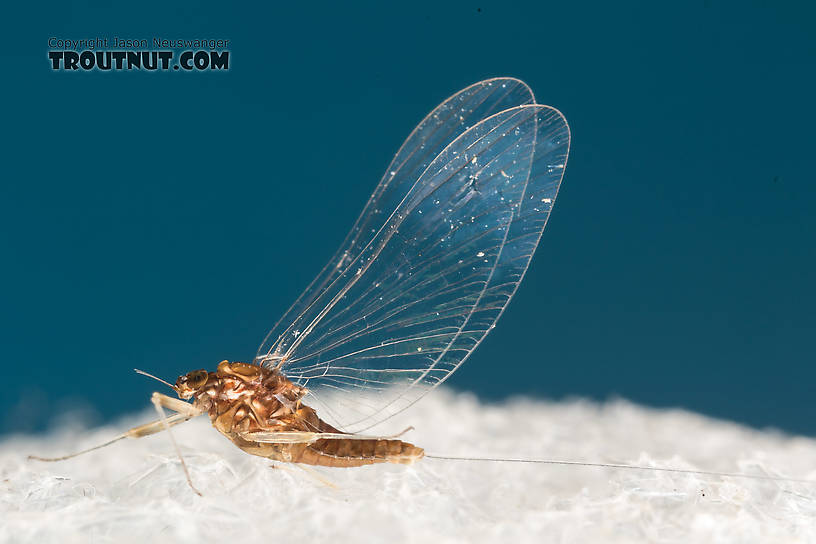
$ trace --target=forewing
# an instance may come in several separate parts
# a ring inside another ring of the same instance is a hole
[[[401,146],[353,227],[340,247],[324,268],[267,335],[258,351],[256,360],[268,360],[278,351],[283,352],[296,336],[298,317],[314,310],[314,301],[349,265],[394,211],[432,161],[456,138],[466,130],[489,116],[516,106],[534,103],[533,93],[526,84],[514,78],[495,78],[476,83],[451,96],[426,116]]]
[[[261,360],[271,366],[279,366],[290,379],[308,387],[319,412],[334,426],[357,433],[404,409],[449,376],[469,355],[495,323],[522,278],[542,232],[560,184],[568,152],[569,131],[561,114],[548,106],[530,105],[507,109],[479,122],[456,138],[429,165],[388,217],[366,224],[377,225],[356,254],[350,256],[333,279],[311,296],[311,302]]]

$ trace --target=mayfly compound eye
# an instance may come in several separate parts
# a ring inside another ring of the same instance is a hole
[[[207,371],[201,370],[191,372],[188,376],[189,376],[188,383],[190,387],[195,388],[202,386],[207,379],[208,375]]]

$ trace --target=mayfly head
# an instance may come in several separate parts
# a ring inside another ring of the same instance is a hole
[[[193,371],[179,377],[176,382],[174,389],[175,389],[179,397],[186,400],[194,396],[199,389],[207,383],[209,376],[208,372],[202,369]]]

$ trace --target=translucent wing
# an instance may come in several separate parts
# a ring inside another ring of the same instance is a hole
[[[357,433],[404,409],[449,376],[462,363],[493,326],[521,280],[540,237],[560,184],[569,148],[569,132],[563,116],[551,107],[529,104],[501,110],[469,127],[447,123],[445,128],[458,135],[426,165],[415,182],[406,174],[399,189],[388,184],[390,169],[354,229],[347,240],[332,270],[325,269],[296,304],[297,311],[286,328],[276,326],[259,352],[258,362],[281,368],[287,377],[309,388],[320,413],[335,426]],[[410,156],[423,149],[422,139],[411,141],[424,128],[421,124],[397,156]],[[417,160],[415,168],[421,168],[424,162]]]
[[[513,78],[494,78],[473,84],[450,97],[428,114],[412,132],[397,152],[361,214],[336,253],[313,281],[267,335],[258,351],[256,360],[272,355],[296,329],[293,324],[313,303],[317,296],[340,275],[351,260],[359,254],[375,233],[393,212],[429,164],[456,138],[473,125],[494,114],[516,106],[534,103],[534,96],[529,87],[521,81]]]

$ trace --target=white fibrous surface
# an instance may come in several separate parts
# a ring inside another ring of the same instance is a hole
[[[608,468],[424,459],[413,466],[379,465],[359,468],[302,470],[292,464],[271,469],[272,462],[243,453],[212,428],[205,416],[173,428],[201,497],[189,490],[166,433],[122,442],[64,462],[48,463],[26,460],[26,454],[59,455],[103,442],[133,425],[155,417],[148,411],[99,429],[65,428],[43,435],[9,437],[0,443],[0,541],[5,542],[146,542],[309,543],[330,539],[334,542],[604,542],[816,542],[816,484]],[[425,448],[428,453],[468,456],[502,456],[632,464],[815,479],[816,440],[754,429],[680,410],[654,410],[618,400],[600,404],[581,400],[557,402],[518,399],[496,404],[482,403],[471,395],[439,390],[376,429],[383,434],[398,432],[410,424],[416,427],[402,438]]]

